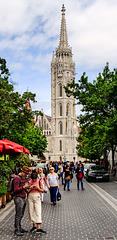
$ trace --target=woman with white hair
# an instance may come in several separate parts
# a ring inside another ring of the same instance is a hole
[[[48,187],[50,190],[50,195],[51,205],[56,205],[56,201],[57,189],[59,189],[59,182],[57,173],[54,172],[54,167],[50,167],[50,172],[47,177],[47,183]]]

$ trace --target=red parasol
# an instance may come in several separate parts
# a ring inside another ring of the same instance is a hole
[[[28,154],[30,154],[30,151],[26,148],[24,146],[24,152]]]
[[[23,152],[24,152],[29,154],[30,152],[28,149],[18,144],[13,142],[6,139],[2,139],[1,141],[0,139],[0,153],[3,154],[9,154],[15,152],[20,152],[18,153]]]

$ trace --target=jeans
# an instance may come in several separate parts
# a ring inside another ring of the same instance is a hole
[[[24,214],[25,209],[26,205],[26,200],[23,198],[19,197],[15,197],[14,199],[15,207],[15,213],[16,211],[15,216],[15,222],[14,227],[15,225],[15,231],[20,231],[21,229],[21,221]]]
[[[54,186],[56,187],[50,187],[50,201],[56,203],[56,195],[58,187],[59,186]]]
[[[62,178],[62,185],[63,183],[63,172],[61,172],[59,176],[59,179]]]
[[[70,179],[69,181],[65,181],[64,187],[64,191],[66,187],[67,184],[67,190],[69,190],[70,186]]]
[[[81,180],[81,187],[83,190],[83,178],[79,179],[77,179],[77,187],[79,190],[79,183]]]

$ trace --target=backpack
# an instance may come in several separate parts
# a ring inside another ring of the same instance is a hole
[[[8,192],[13,198],[14,194],[14,181],[15,177],[19,177],[20,178],[20,182],[21,184],[21,179],[18,175],[14,175],[14,177],[11,176],[8,183]]]

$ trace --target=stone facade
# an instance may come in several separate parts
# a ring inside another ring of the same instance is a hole
[[[78,135],[77,125],[76,121],[75,100],[73,96],[69,97],[65,94],[64,86],[71,82],[74,78],[75,81],[75,64],[72,58],[72,50],[68,44],[66,25],[65,14],[65,8],[63,4],[62,9],[62,18],[61,23],[60,38],[59,45],[52,57],[51,68],[51,117],[47,116],[43,113],[43,116],[40,116],[36,124],[43,128],[43,132],[47,137],[48,144],[47,151],[45,154],[47,160],[58,161],[73,161],[77,160],[76,145],[77,144],[76,139]]]

